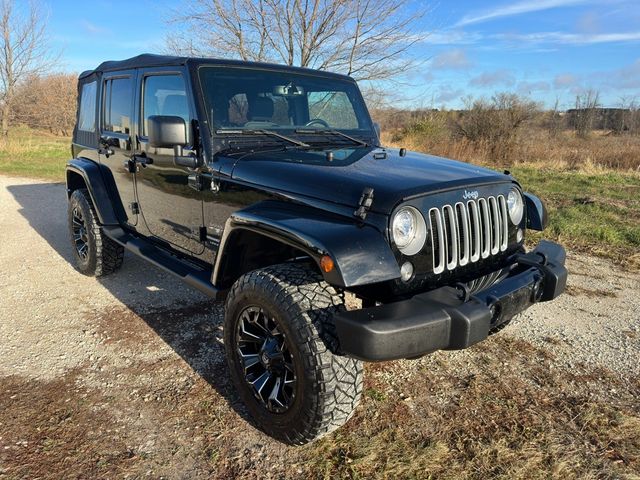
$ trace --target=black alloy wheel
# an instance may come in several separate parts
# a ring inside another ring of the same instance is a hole
[[[77,255],[84,261],[86,261],[88,257],[89,243],[86,221],[79,206],[76,205],[72,210],[72,235]]]
[[[283,413],[289,409],[295,399],[296,376],[292,355],[286,338],[275,319],[261,308],[256,306],[250,306],[241,312],[237,325],[236,337],[238,353],[244,373],[245,380],[252,390],[257,400],[269,411],[275,413]]]

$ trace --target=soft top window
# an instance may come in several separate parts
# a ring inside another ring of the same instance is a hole
[[[86,132],[96,132],[96,111],[97,89],[97,82],[94,81],[89,83],[84,84],[82,88],[79,109],[78,130]]]

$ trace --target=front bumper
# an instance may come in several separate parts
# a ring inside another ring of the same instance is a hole
[[[347,355],[367,361],[377,361],[416,357],[442,349],[464,349],[487,338],[490,329],[507,321],[536,302],[552,300],[561,294],[566,287],[567,273],[565,266],[566,253],[562,246],[543,240],[531,253],[515,255],[513,267],[510,274],[486,290],[471,295],[463,290],[448,286],[417,295],[409,299],[374,307],[340,313],[334,318],[342,352]]]

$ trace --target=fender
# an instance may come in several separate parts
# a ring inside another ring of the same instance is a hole
[[[105,178],[111,181],[112,185],[114,184],[111,172],[95,162],[84,158],[75,158],[68,162],[66,168],[66,183],[68,196],[79,187],[78,183],[74,180],[74,174],[80,175],[83,179],[97,213],[99,221],[101,225],[120,225],[118,218],[122,218],[124,211],[120,201],[114,202],[112,198],[119,198],[110,194],[110,190]]]
[[[543,202],[536,196],[530,193],[524,192],[525,201],[527,212],[527,228],[538,231],[542,231],[548,226],[548,216],[546,208]]]
[[[360,224],[340,216],[297,204],[267,200],[233,213],[226,222],[212,276],[212,284],[219,285],[223,276],[224,265],[229,261],[233,261],[230,253],[232,242],[227,242],[233,234],[243,230],[258,233],[279,241],[305,252],[319,265],[322,255],[329,255],[334,261],[334,269],[329,273],[322,272],[325,280],[332,285],[340,287],[349,287],[382,282],[400,277],[400,269],[391,249],[382,233],[371,225]]]

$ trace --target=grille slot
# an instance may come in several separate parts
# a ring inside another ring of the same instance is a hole
[[[465,203],[459,202],[454,205],[445,205],[440,209],[432,207],[429,211],[429,225],[433,256],[433,272],[437,274],[476,262],[481,259],[485,259],[507,249],[508,241],[508,218],[506,202],[504,195],[500,195],[474,200],[470,200]]]

